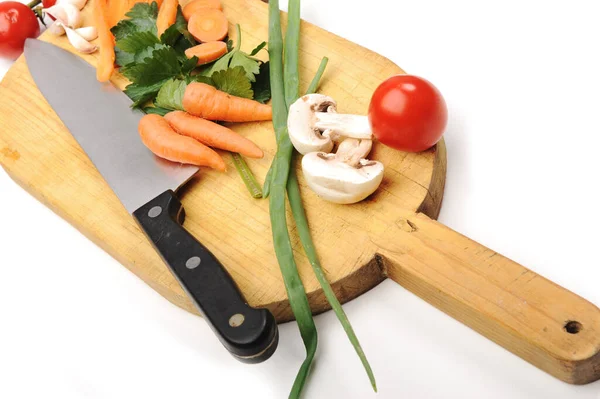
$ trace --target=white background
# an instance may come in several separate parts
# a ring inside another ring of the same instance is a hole
[[[543,0],[489,2],[460,0],[383,1],[303,0],[303,18],[383,54],[410,72],[428,78],[442,90],[449,106],[447,187],[440,221],[600,305],[598,245],[598,148],[600,144],[600,31],[597,0],[572,2]],[[220,346],[204,321],[171,305],[97,247],[0,173],[0,242],[2,275],[0,279],[0,398],[285,398],[304,354],[295,323],[280,326],[281,340],[276,354],[265,364],[251,366],[238,363]],[[320,341],[318,357],[305,393],[306,398],[529,398],[584,399],[600,398],[600,381],[586,386],[569,386],[539,370],[438,311],[393,282],[386,282],[345,306],[377,376],[380,394],[373,394],[364,373],[333,313],[316,317]],[[0,67],[3,73],[10,65],[3,60]]]

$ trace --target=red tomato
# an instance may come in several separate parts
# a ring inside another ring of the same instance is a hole
[[[15,59],[23,52],[24,43],[27,38],[37,37],[40,32],[40,28],[36,14],[26,5],[18,2],[10,1],[0,3],[0,57]]]
[[[443,134],[447,123],[447,109],[446,104],[440,92],[428,81],[419,77],[410,75],[397,75],[386,80],[375,90],[370,103],[368,116],[373,133],[379,141],[388,146],[402,151],[413,152],[423,151],[431,147],[439,141]]]
[[[42,0],[43,8],[45,9],[50,7],[56,4],[57,0]],[[51,18],[53,19],[52,16]]]

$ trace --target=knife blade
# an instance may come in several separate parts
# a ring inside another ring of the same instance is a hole
[[[48,43],[33,39],[26,39],[24,53],[29,70],[39,90],[112,189],[128,212],[133,216],[178,281],[208,322],[226,349],[239,360],[249,363],[257,363],[268,359],[276,349],[278,341],[278,330],[274,317],[268,310],[251,308],[245,301],[232,278],[214,255],[182,227],[186,212],[174,193],[198,171],[199,167],[169,162],[156,157],[141,142],[137,130],[143,111],[130,109],[132,101],[121,91],[109,83],[101,83],[96,80],[94,68],[78,56]]]

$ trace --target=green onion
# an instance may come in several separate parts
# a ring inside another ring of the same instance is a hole
[[[316,92],[323,74],[327,65],[329,60],[327,57],[323,57],[316,73],[307,90],[306,94],[311,94]]]
[[[231,153],[235,166],[245,185],[254,199],[262,198],[262,192],[261,188],[249,167],[246,162],[243,158],[239,153]]]
[[[315,93],[328,62],[328,57],[323,57],[321,61],[320,65],[315,76],[311,82],[307,91],[307,94]],[[267,175],[266,175],[264,184],[263,189],[263,198],[268,198],[270,191],[270,187],[273,170],[273,163],[268,171]]]
[[[279,0],[270,0],[269,5],[269,41],[270,79],[272,95],[273,124],[277,140],[278,149],[274,162],[271,183],[271,194],[269,202],[273,241],[276,255],[283,277],[284,283],[291,307],[297,321],[306,350],[306,357],[297,375],[290,393],[290,398],[298,398],[306,381],[316,350],[318,338],[316,329],[304,287],[300,278],[294,258],[285,215],[285,192],[290,166],[290,159],[293,149],[287,133],[287,111],[283,81],[283,67],[282,58],[283,48],[280,19]]]

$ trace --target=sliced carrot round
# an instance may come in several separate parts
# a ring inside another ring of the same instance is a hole
[[[188,30],[199,42],[207,42],[223,40],[228,35],[228,23],[227,19],[221,10],[204,8],[193,14],[188,23]]]
[[[182,10],[184,17],[188,22],[191,16],[199,10],[205,8],[222,10],[222,5],[220,0],[192,0],[184,6]]]
[[[198,65],[200,65],[212,62],[216,60],[222,56],[227,53],[227,43],[220,41],[215,41],[211,42],[207,42],[190,48],[185,51],[185,55],[189,58],[196,56],[198,59]]]

